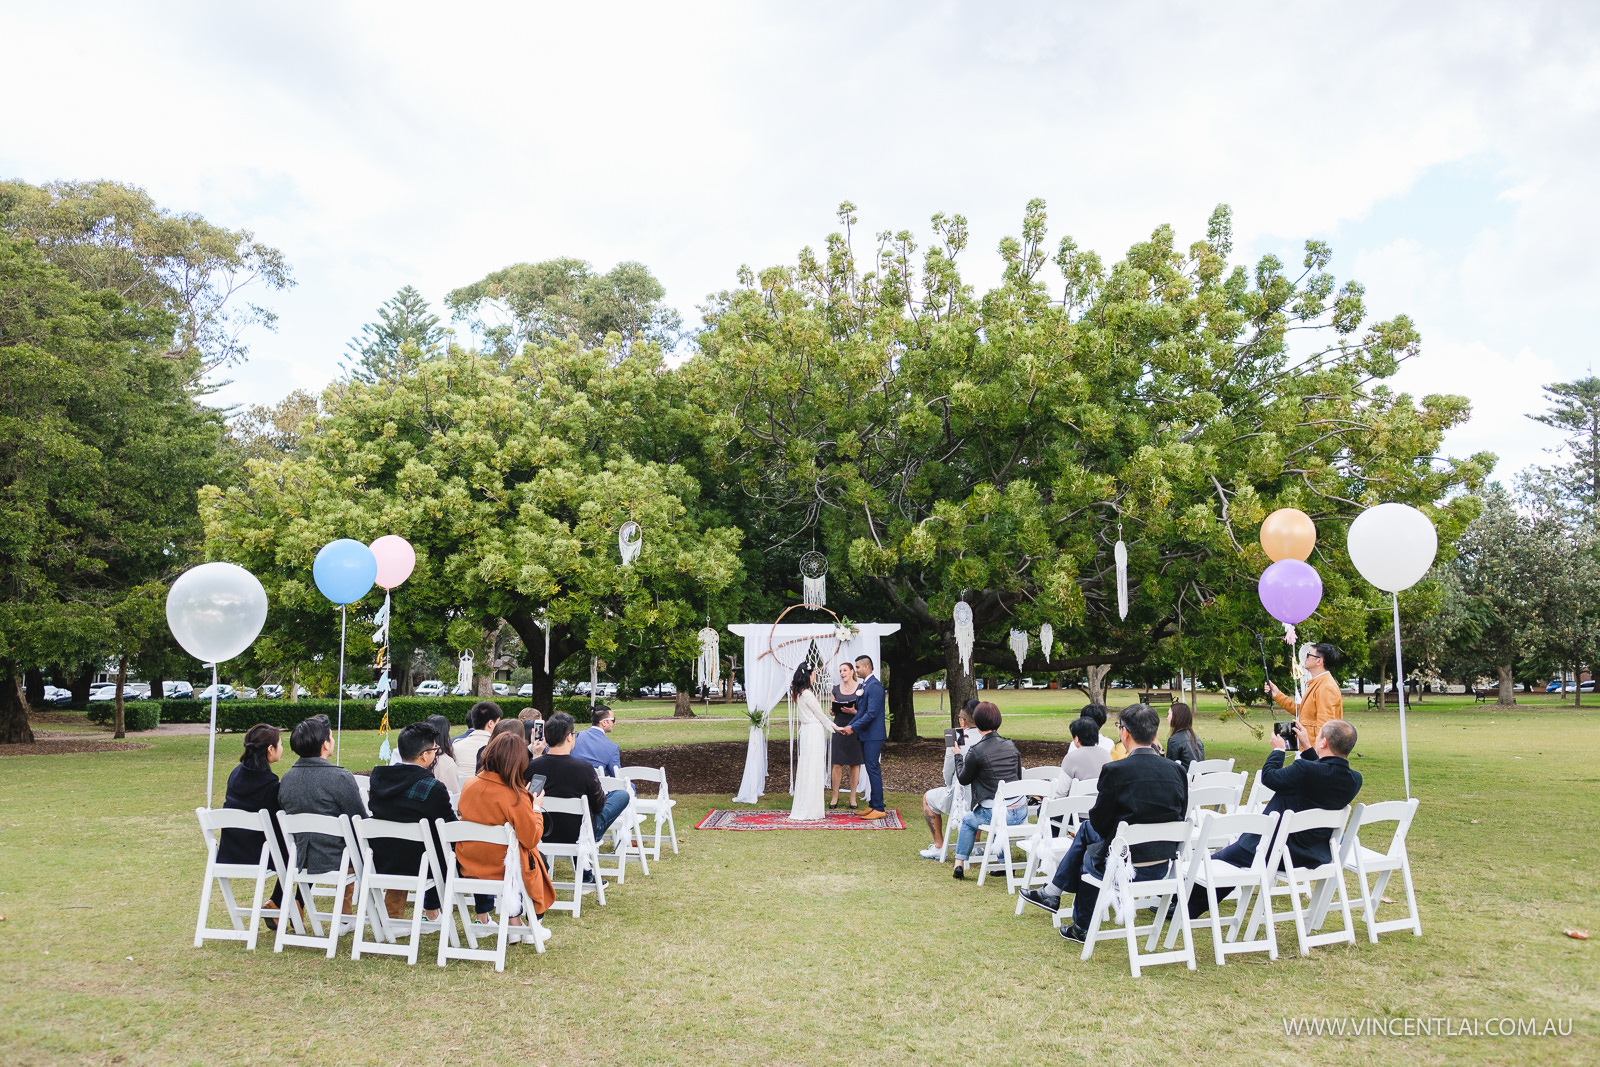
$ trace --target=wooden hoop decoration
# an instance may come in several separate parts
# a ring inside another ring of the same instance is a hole
[[[780,613],[769,631],[769,643],[768,650],[762,653],[759,658],[771,655],[778,664],[791,671],[798,668],[799,664],[789,665],[778,655],[778,650],[793,644],[804,643],[808,645],[819,638],[812,637],[796,638],[778,645],[772,643],[776,628],[789,613],[800,608],[805,608],[824,612],[833,617],[836,623],[840,622],[839,616],[825,607],[801,603],[790,606]],[[835,636],[835,648],[833,653],[824,659],[831,660],[832,656],[836,656],[844,644]]]

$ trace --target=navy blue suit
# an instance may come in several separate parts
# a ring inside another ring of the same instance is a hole
[[[885,689],[875,673],[863,681],[856,700],[857,714],[848,725],[861,740],[866,773],[869,781],[869,808],[874,811],[885,811],[881,767],[881,752],[887,737],[885,718]]]

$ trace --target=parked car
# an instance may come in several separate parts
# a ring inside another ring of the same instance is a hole
[[[258,694],[260,698],[267,699],[279,699],[284,696],[284,690],[282,685],[271,683],[267,683],[262,685],[259,689]]]
[[[192,684],[186,681],[168,681],[163,683],[163,695],[165,699],[191,699],[195,696]]]
[[[500,683],[496,682],[491,685],[492,691],[495,696],[509,696],[511,692],[510,686],[505,683]]]
[[[930,683],[926,680],[919,680],[914,683],[912,687],[914,691],[926,691],[930,689]]]
[[[447,695],[449,688],[442,680],[425,680],[418,685],[415,690],[415,695],[422,697],[439,697]]]
[[[44,688],[44,703],[53,706],[66,706],[70,705],[72,697],[70,690],[46,684]]]
[[[251,687],[241,687],[236,690],[236,694],[239,699],[250,700],[257,699],[258,695],[258,690]]]
[[[655,694],[657,697],[670,698],[676,696],[677,691],[674,683],[668,682],[662,682],[655,687]]]
[[[230,685],[220,683],[205,687],[196,697],[201,700],[211,700],[215,691],[216,699],[221,700],[236,699],[235,688]]]
[[[528,699],[532,697],[533,693],[533,688],[531,683],[525,683],[518,688],[517,695],[519,698]]]
[[[97,683],[90,688],[88,699],[92,702],[109,701],[114,699],[116,687],[114,683]]]

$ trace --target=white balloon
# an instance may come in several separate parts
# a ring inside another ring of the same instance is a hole
[[[1436,529],[1427,516],[1412,506],[1396,503],[1385,503],[1366,509],[1350,526],[1347,543],[1350,557],[1357,570],[1372,584],[1385,591],[1396,592],[1409,588],[1423,578],[1435,559],[1438,543]]]
[[[166,614],[170,630],[182,648],[203,662],[218,663],[232,659],[247,649],[259,634],[267,617],[268,603],[265,590],[257,578],[242,567],[227,562],[211,562],[191,568],[175,581],[166,600]]]

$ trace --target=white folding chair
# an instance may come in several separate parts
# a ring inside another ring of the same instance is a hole
[[[953,781],[951,787],[951,810],[945,820],[945,829],[936,860],[942,864],[951,856],[958,837],[961,822],[971,810],[971,787],[962,785],[957,781]]]
[[[634,804],[643,831],[642,820],[648,818],[653,820],[654,839],[650,847],[650,858],[660,861],[663,825],[669,834],[674,854],[678,854],[678,843],[672,813],[676,803],[669,795],[665,768],[651,768],[639,766],[630,766],[619,769],[620,777],[631,784],[635,782],[650,782],[657,785],[657,794],[653,797],[643,797],[634,792]]]
[[[1231,759],[1210,759],[1193,761],[1186,770],[1191,781],[1204,774],[1217,773],[1231,773],[1236,760]]]
[[[977,882],[981,887],[991,871],[1004,872],[1008,893],[1015,892],[1021,882],[1018,876],[1026,861],[1013,858],[1011,845],[1032,836],[1035,826],[1026,820],[1014,825],[1007,822],[1007,811],[1012,801],[1023,800],[1030,809],[1054,793],[1054,785],[1049,779],[1024,779],[999,784],[991,807],[989,824],[980,830],[982,855]]]
[[[355,829],[362,856],[363,866],[357,897],[357,921],[351,956],[352,960],[359,960],[363,952],[404,956],[409,966],[416,963],[423,933],[441,930],[444,918],[442,910],[440,920],[424,920],[424,896],[428,889],[442,887],[443,879],[428,822],[424,818],[412,823],[367,818],[356,821]],[[379,839],[404,841],[422,844],[422,850],[416,873],[380,873],[373,864],[372,842]],[[397,942],[398,931],[404,928],[404,921],[388,919],[385,898],[385,890],[402,890],[415,896],[409,937],[405,945]],[[370,940],[364,938],[363,931],[369,924],[377,936]]]
[[[274,952],[281,952],[285,946],[307,947],[324,950],[328,959],[335,957],[339,938],[356,928],[357,915],[343,911],[347,887],[358,884],[363,867],[360,849],[356,842],[351,817],[314,814],[290,814],[280,811],[275,814],[288,848],[288,885],[284,899],[286,908],[296,920],[302,909],[313,933],[307,936],[298,920],[294,924],[296,933],[291,934],[286,923],[280,921],[274,945]],[[343,841],[343,850],[338,864],[327,872],[313,872],[303,869],[297,834],[323,834]],[[317,897],[332,897],[328,912],[321,911],[317,904]]]
[[[356,774],[353,776],[357,785],[363,808],[363,810],[370,813],[370,775]]]
[[[1019,882],[1020,888],[1031,888],[1049,884],[1059,863],[1070,847],[1078,826],[1093,806],[1095,797],[1048,797],[1042,802],[1033,835],[1018,844],[1026,856],[1023,874]],[[1025,901],[1019,892],[1015,909],[1015,915],[1022,915]]]
[[[628,793],[629,803],[617,817],[602,837],[611,839],[611,852],[600,852],[602,860],[609,856],[615,863],[614,867],[601,869],[598,873],[604,876],[615,876],[618,885],[624,885],[627,865],[630,859],[638,862],[644,875],[649,876],[649,858],[643,838],[642,821],[637,808],[637,801],[626,779],[600,775],[602,791],[609,793],[618,790]]]
[[[521,855],[511,825],[492,826],[439,819],[436,823],[443,852],[441,859],[446,872],[444,891],[441,895],[441,931],[437,962],[442,968],[449,959],[492,961],[496,971],[504,971],[508,941],[525,933],[533,934],[536,952],[543,953],[549,933],[542,927],[527,898],[521,872]],[[454,847],[461,842],[478,842],[505,848],[505,859],[500,879],[470,878],[460,875]],[[475,918],[475,894],[495,895],[497,922],[490,924],[478,923]],[[509,922],[513,911],[520,911],[527,927],[512,927]],[[467,947],[461,947],[453,911],[458,911]],[[494,949],[477,947],[479,936],[495,938]]]
[[[1280,819],[1279,814],[1222,814],[1206,811],[1200,817],[1199,832],[1186,869],[1178,906],[1185,909],[1195,887],[1205,888],[1216,963],[1223,966],[1227,954],[1266,950],[1273,961],[1279,957],[1274,925],[1267,924],[1263,939],[1237,941],[1254,900],[1256,910],[1263,907],[1271,892],[1272,882],[1268,865]],[[1212,850],[1221,849],[1247,833],[1261,837],[1249,867],[1241,867],[1214,858]],[[1238,899],[1232,916],[1221,916],[1220,901],[1236,890]],[[1165,947],[1173,948],[1178,928],[1169,924]]]
[[[1019,780],[1030,780],[1034,779],[1048,781],[1052,781],[1062,773],[1059,765],[1053,766],[1042,766],[1022,769]]]
[[[1352,811],[1347,807],[1339,810],[1313,809],[1285,812],[1268,866],[1276,881],[1263,909],[1259,907],[1252,917],[1246,939],[1253,937],[1256,924],[1262,921],[1273,923],[1292,919],[1295,924],[1300,955],[1305,956],[1315,946],[1355,941],[1353,921],[1340,862],[1343,832]],[[1298,832],[1327,828],[1331,833],[1330,845],[1332,860],[1314,867],[1296,867],[1290,852],[1290,837]],[[1343,929],[1330,933],[1312,933],[1323,925],[1333,892],[1337,895],[1343,919]],[[1278,896],[1286,896],[1291,904],[1289,913],[1277,911],[1271,900]]]
[[[1343,838],[1339,856],[1343,870],[1356,873],[1363,918],[1371,944],[1377,942],[1379,933],[1408,929],[1417,937],[1422,932],[1406,844],[1408,832],[1420,802],[1414,799],[1356,805]],[[1407,913],[1404,918],[1378,921],[1376,915],[1390,876],[1397,871],[1401,874],[1406,899]],[[1388,849],[1382,853],[1365,847],[1360,840],[1360,831],[1363,827],[1386,822],[1396,823]],[[1376,882],[1369,887],[1368,876],[1376,876]]]
[[[578,839],[575,843],[554,843],[542,838],[538,846],[549,868],[553,886],[558,894],[550,909],[571,911],[575,918],[581,916],[582,898],[586,892],[595,892],[599,905],[606,904],[604,880],[599,873],[600,859],[587,798],[559,798],[546,795],[543,802],[547,828],[549,814],[566,814],[580,816],[581,824]],[[568,860],[574,870],[571,883],[555,880],[555,864],[558,859]],[[568,887],[574,893],[571,901],[561,901],[558,893]],[[586,884],[581,877],[586,870],[593,873],[595,881]]]
[[[256,949],[268,875],[276,874],[280,885],[286,884],[284,861],[279,851],[270,815],[265,809],[253,812],[236,809],[215,809],[195,808],[207,850],[207,857],[194,940],[194,947],[201,948],[206,939],[244,941],[248,950]],[[218,863],[221,832],[227,829],[262,832],[265,838],[256,863]],[[207,925],[213,885],[219,888],[232,928],[214,928]],[[241,908],[235,900],[232,885],[233,879],[251,879],[255,884],[249,908]],[[266,912],[277,915],[282,926],[283,909],[267,908]]]
[[[1120,825],[1108,848],[1103,878],[1084,873],[1083,880],[1099,890],[1080,959],[1090,959],[1109,911],[1115,908],[1127,946],[1132,977],[1140,977],[1142,967],[1183,961],[1191,971],[1197,968],[1186,901],[1181,898],[1184,871],[1190,849],[1192,825],[1188,820],[1156,824]],[[1145,881],[1133,881],[1136,869],[1129,853],[1134,846],[1152,843],[1168,843],[1176,848],[1176,856],[1162,877]],[[1169,911],[1179,925],[1184,947],[1180,950],[1155,952],[1160,934]],[[1139,908],[1152,905],[1156,910],[1156,917],[1145,926],[1138,923]],[[1145,952],[1138,949],[1139,936],[1148,934]]]
[[[1075,779],[1068,795],[1076,797],[1081,796],[1097,796],[1098,790],[1098,778],[1090,779]]]
[[[1258,770],[1254,778],[1247,798],[1241,808],[1242,812],[1250,814],[1259,814],[1263,812],[1276,793],[1264,785],[1262,779],[1263,771]]]

